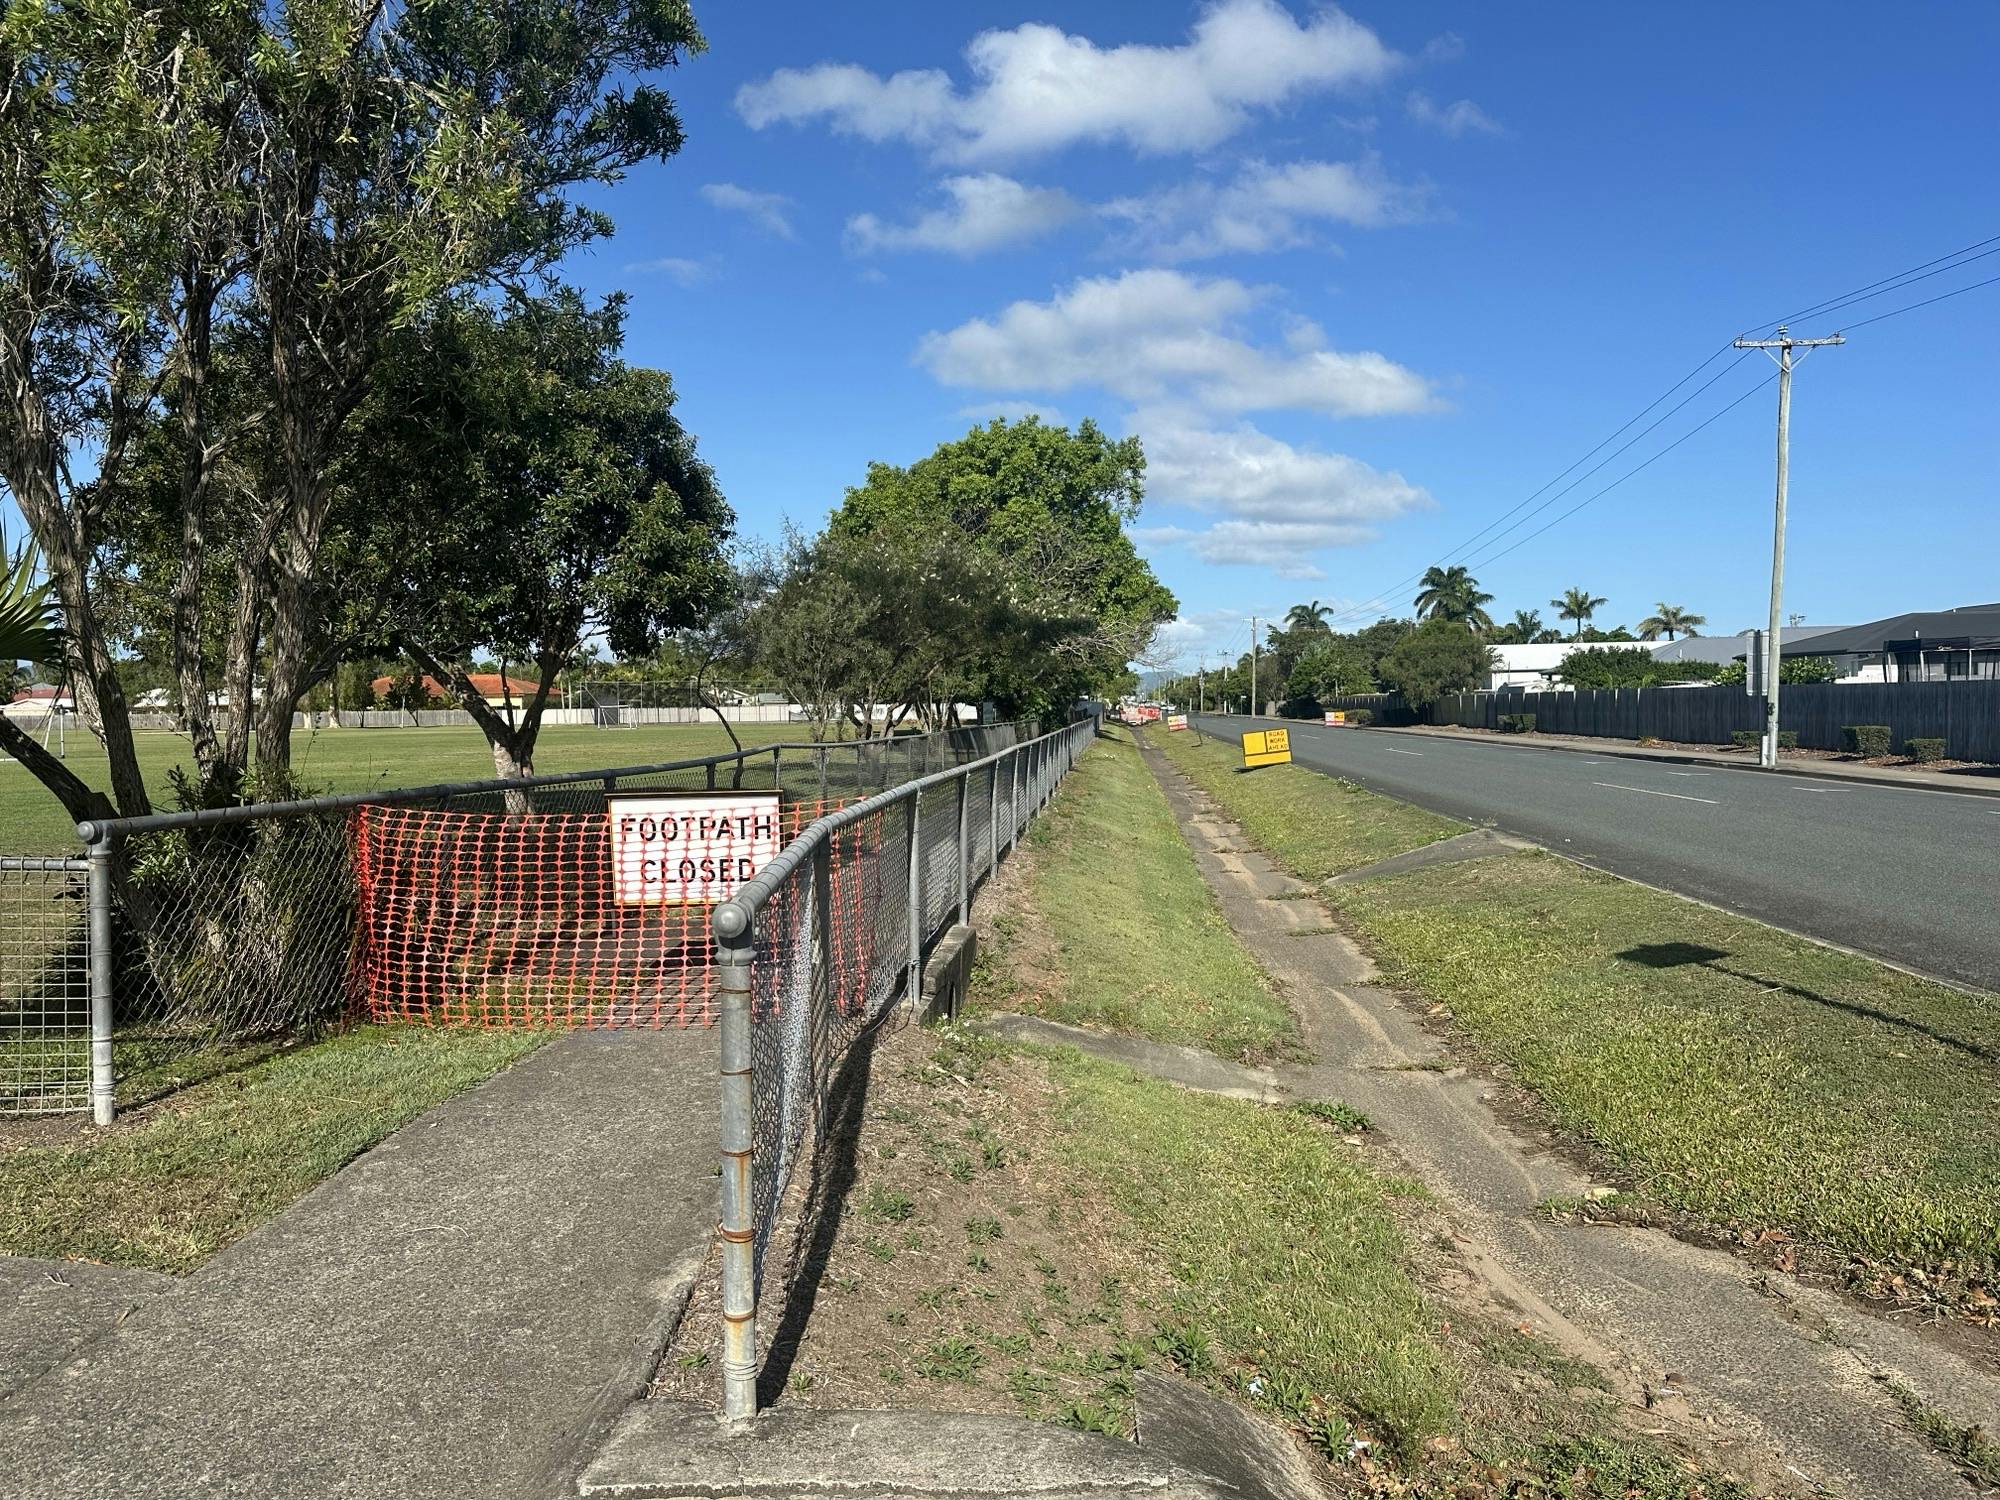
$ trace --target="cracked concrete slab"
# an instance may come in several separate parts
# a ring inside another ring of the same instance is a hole
[[[0,1256],[0,1354],[0,1398],[61,1364],[83,1345],[112,1330],[147,1301],[176,1287],[177,1278],[158,1272],[84,1262]]]
[[[1277,1102],[1286,1097],[1271,1069],[1232,1063],[1201,1049],[1110,1034],[1027,1015],[1011,1014],[988,1017],[971,1023],[974,1030],[1012,1042],[1032,1045],[1073,1047],[1095,1057],[1122,1064],[1195,1090],[1260,1102]]]
[[[2000,1377],[1909,1329],[1802,1283],[1779,1283],[1727,1253],[1696,1247],[1658,1231],[1555,1224],[1535,1213],[1547,1197],[1581,1192],[1591,1181],[1569,1158],[1503,1123],[1491,1104],[1492,1087],[1461,1069],[1441,1068],[1443,1049],[1398,997],[1379,987],[1373,962],[1342,932],[1303,936],[1283,909],[1322,908],[1310,890],[1259,854],[1244,852],[1242,836],[1211,802],[1153,749],[1145,756],[1188,836],[1197,863],[1245,945],[1282,985],[1299,1014],[1304,1041],[1318,1062],[1279,1070],[1280,1081],[1301,1096],[1337,1098],[1365,1112],[1462,1225],[1468,1267],[1559,1342],[1604,1367],[1635,1404],[1675,1372],[1691,1419],[1709,1433],[1721,1461],[1793,1480],[1798,1493],[1858,1500],[1942,1500],[1974,1492],[1954,1466],[1909,1432],[1881,1377],[1897,1376],[1961,1423],[2000,1427]]]

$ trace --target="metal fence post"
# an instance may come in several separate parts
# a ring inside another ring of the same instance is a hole
[[[90,1091],[93,1119],[99,1127],[112,1124],[115,1112],[112,1034],[113,1027],[112,880],[115,843],[108,838],[88,845],[88,925],[90,952]]]
[[[906,980],[906,1003],[914,1009],[920,1002],[923,933],[921,892],[922,870],[919,829],[921,794],[912,792],[907,799],[907,897],[909,933],[908,966]]]
[[[968,840],[969,776],[962,773],[956,777],[957,806],[957,921],[961,926],[969,921],[970,852]]]
[[[755,1236],[753,1217],[752,976],[754,947],[751,912],[733,900],[718,905],[711,920],[715,941],[715,992],[718,1000],[721,1100],[721,1219],[720,1226],[723,1320],[723,1420],[737,1423],[755,1416],[757,1370]]]
[[[998,829],[998,796],[999,764],[995,761],[989,764],[989,858],[987,876],[989,883],[996,873],[999,852]]]
[[[824,744],[816,749],[816,755],[819,790],[819,801],[823,805],[828,798],[829,782],[829,750]]]
[[[774,746],[772,752],[773,778],[773,790],[782,790],[781,767],[782,746]]]

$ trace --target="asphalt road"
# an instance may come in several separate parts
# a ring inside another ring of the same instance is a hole
[[[2000,993],[2000,798],[1821,781],[1754,771],[1584,754],[1495,741],[1468,742],[1295,722],[1204,716],[1203,730],[1228,737],[1267,721],[1290,729],[1294,761],[1427,808],[1525,837],[1577,860],[1956,982]]]

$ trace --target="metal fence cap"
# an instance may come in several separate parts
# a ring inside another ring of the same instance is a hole
[[[716,937],[725,941],[732,941],[742,936],[751,927],[751,914],[738,899],[732,898],[716,905],[711,917],[711,929]]]

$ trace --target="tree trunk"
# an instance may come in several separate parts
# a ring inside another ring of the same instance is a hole
[[[114,817],[118,814],[108,797],[88,785],[30,735],[4,714],[0,714],[0,751],[13,757],[54,794],[74,822],[98,821]]]

